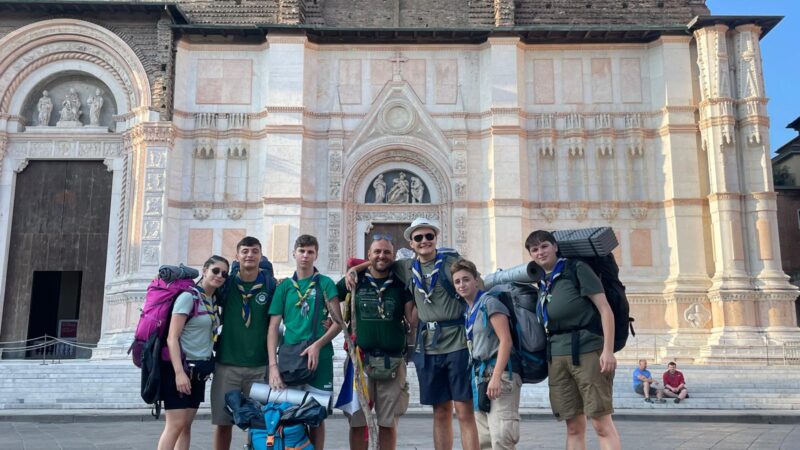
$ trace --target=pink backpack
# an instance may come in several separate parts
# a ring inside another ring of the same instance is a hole
[[[164,342],[168,333],[168,328],[174,302],[178,295],[184,292],[191,292],[195,297],[195,282],[191,279],[179,279],[168,283],[157,277],[148,286],[142,312],[134,334],[134,340],[127,353],[132,354],[133,363],[138,367],[142,368],[142,360],[143,348],[150,337],[157,334],[161,338],[161,342]]]

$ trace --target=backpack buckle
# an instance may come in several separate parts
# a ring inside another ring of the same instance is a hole
[[[426,322],[427,329],[430,331],[436,331],[438,324],[437,322]]]

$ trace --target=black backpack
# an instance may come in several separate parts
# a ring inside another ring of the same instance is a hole
[[[618,352],[625,347],[629,335],[635,336],[633,324],[634,320],[630,315],[630,307],[625,291],[625,287],[619,279],[619,268],[612,253],[603,256],[568,258],[564,271],[564,276],[569,278],[579,290],[580,285],[577,275],[576,262],[581,261],[589,266],[600,279],[608,302],[614,316],[615,326],[614,352]],[[598,320],[596,325],[590,326],[590,330],[602,336],[602,323]]]
[[[145,403],[153,405],[151,412],[155,419],[159,418],[161,410],[161,393],[160,389],[161,383],[161,350],[163,346],[162,339],[157,332],[149,337],[147,341],[143,344],[141,363],[141,396]]]
[[[536,308],[539,291],[529,284],[513,282],[496,286],[486,294],[498,299],[510,313],[509,317],[513,346],[520,360],[521,368],[520,372],[522,383],[531,384],[536,384],[547,378],[548,366],[546,351],[547,340],[544,328],[536,314]]]

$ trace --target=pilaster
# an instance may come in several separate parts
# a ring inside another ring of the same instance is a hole
[[[489,250],[494,267],[508,267],[521,262],[521,254],[519,236],[523,236],[522,199],[528,198],[526,186],[527,170],[525,143],[522,137],[521,107],[524,103],[524,50],[519,48],[519,38],[489,38],[488,77],[490,95],[489,106],[491,113],[491,134],[489,138],[488,159],[489,182],[488,186],[490,242],[495,242],[494,247]]]
[[[704,207],[704,193],[701,182],[704,155],[697,144],[693,103],[690,37],[671,37],[662,37],[659,47],[652,49],[651,68],[654,77],[662,79],[663,87],[654,99],[663,111],[660,136],[662,150],[664,157],[665,184],[664,189],[666,202],[664,210],[669,252],[669,277],[666,282],[666,290],[670,293],[705,293],[710,285],[706,263],[708,247],[703,223]]]

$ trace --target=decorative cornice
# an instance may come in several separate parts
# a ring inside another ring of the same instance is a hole
[[[123,138],[131,143],[135,147],[141,144],[152,146],[165,146],[171,148],[173,144],[174,132],[171,122],[146,122],[138,124],[124,133]]]

